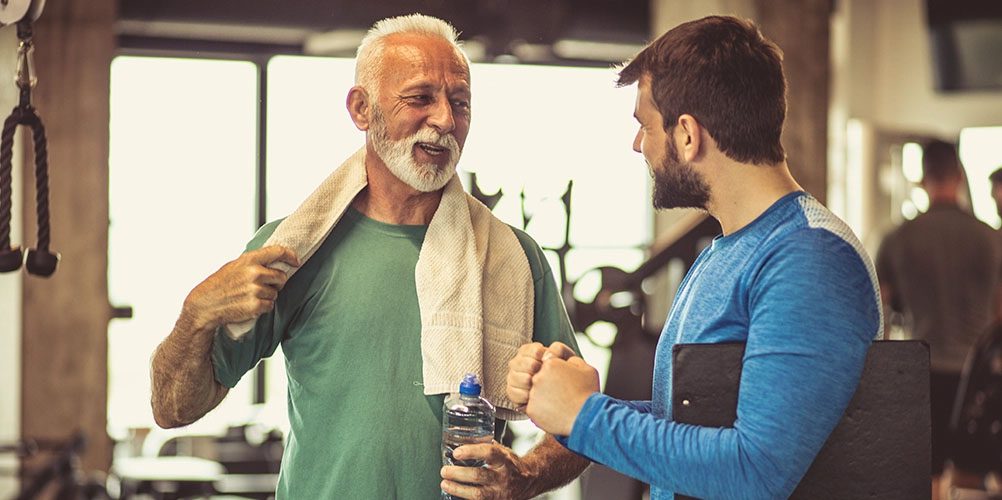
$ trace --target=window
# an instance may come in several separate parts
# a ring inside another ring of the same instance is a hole
[[[149,365],[152,350],[172,328],[188,290],[224,263],[240,253],[255,228],[255,181],[256,163],[257,69],[252,63],[234,61],[125,57],[115,58],[111,68],[110,166],[109,294],[113,304],[134,306],[134,318],[125,321],[115,320],[109,324],[109,367],[108,426],[111,437],[122,437],[129,427],[152,427],[150,404]],[[214,413],[221,417],[248,405],[252,377],[247,377],[223,403],[225,410]]]
[[[1002,158],[999,147],[1002,142],[1002,126],[996,127],[982,127],[966,128],[961,131],[959,143],[959,153],[966,172],[970,189],[972,206],[975,214],[982,221],[998,229],[1002,224],[991,195],[991,184],[988,176],[997,169],[1002,167]]]

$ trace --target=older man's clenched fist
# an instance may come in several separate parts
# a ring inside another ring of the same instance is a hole
[[[515,357],[509,361],[509,372],[507,378],[507,396],[517,405],[527,405],[533,377],[541,368],[544,360],[554,357],[564,360],[568,359],[576,354],[571,348],[560,342],[555,342],[548,348],[537,342],[533,342],[520,347]]]

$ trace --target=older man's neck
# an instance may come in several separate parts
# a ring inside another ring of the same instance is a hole
[[[385,168],[367,168],[368,185],[356,198],[352,204],[354,208],[371,219],[390,224],[407,225],[425,225],[429,224],[440,202],[442,194],[441,190],[428,193],[418,191],[398,179]]]

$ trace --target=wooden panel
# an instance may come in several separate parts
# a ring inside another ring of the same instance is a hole
[[[35,60],[39,81],[33,100],[47,128],[50,177],[52,248],[63,255],[55,275],[47,279],[29,276],[24,279],[22,366],[22,437],[65,438],[76,429],[85,431],[88,443],[82,466],[88,469],[108,469],[112,452],[106,428],[107,372],[107,324],[109,317],[107,290],[109,67],[115,48],[113,26],[117,4],[114,0],[50,0],[35,27]],[[34,176],[25,175],[23,212],[25,243],[35,246]]]

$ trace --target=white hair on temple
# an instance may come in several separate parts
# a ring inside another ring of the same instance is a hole
[[[458,33],[454,27],[446,21],[433,17],[420,14],[407,15],[383,19],[375,23],[369,30],[359,45],[356,57],[355,84],[364,88],[374,99],[378,90],[383,50],[385,45],[385,39],[393,34],[409,33],[424,34],[443,39],[452,45],[469,66],[469,60],[462,48],[458,38]]]

